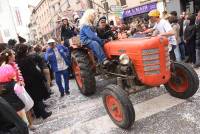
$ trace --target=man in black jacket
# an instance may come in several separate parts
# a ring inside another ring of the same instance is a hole
[[[200,9],[197,15],[195,25],[196,23],[196,63],[194,67],[196,68],[200,67]]]
[[[190,15],[188,18],[189,22],[190,22],[188,26],[187,25],[184,33],[184,39],[186,43],[186,47],[188,51],[189,57],[189,58],[186,62],[195,64],[196,60],[196,55],[195,55],[196,53],[195,48],[196,42],[195,44],[196,33],[195,28],[196,30],[195,21],[195,17],[194,15]]]
[[[4,99],[0,97],[0,108],[1,106],[0,111],[0,134],[27,134],[29,133],[28,128],[25,122],[22,121],[20,117],[19,117],[15,111]]]
[[[186,54],[186,53],[185,50],[186,52],[185,47],[185,43],[183,38],[184,34],[184,30],[182,29],[184,29],[184,25],[182,24],[184,24],[185,16],[186,15],[184,11],[181,16],[180,14],[180,18],[178,24],[179,22],[180,27],[180,31],[179,35],[181,39],[181,41],[179,45],[181,56],[182,60],[185,60]]]

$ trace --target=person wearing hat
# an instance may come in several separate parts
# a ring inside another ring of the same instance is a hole
[[[159,11],[155,9],[155,10],[150,11],[148,14],[150,21],[150,22],[155,24],[154,27],[147,30],[141,33],[145,34],[148,33],[155,31],[156,31],[156,32],[159,36],[163,36],[167,37],[169,41],[169,45],[170,57],[172,60],[176,60],[176,56],[177,57],[179,56],[175,53],[174,53],[176,48],[177,42],[175,37],[175,33],[172,27],[169,22],[169,21],[160,18],[160,13]]]
[[[77,29],[79,27],[79,23],[80,19],[79,15],[75,14],[77,15],[74,15],[74,22]]]
[[[67,47],[69,47],[69,39],[76,35],[75,28],[75,27],[70,26],[68,20],[70,20],[66,17],[62,17],[62,24],[63,22],[61,29],[61,41],[64,42],[64,46]]]
[[[71,63],[70,62],[70,54],[68,48],[64,47],[63,45],[57,44],[56,43],[54,39],[49,39],[47,43],[48,43],[49,47],[46,52],[45,55],[45,59],[50,65],[52,69],[55,74],[56,83],[58,87],[60,92],[60,96],[63,97],[65,92],[68,96],[70,94],[69,89],[69,68]],[[62,82],[62,75],[64,80],[65,86],[66,87],[63,87]]]

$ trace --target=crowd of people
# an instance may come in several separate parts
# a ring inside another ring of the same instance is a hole
[[[200,33],[200,10],[197,14],[197,15],[184,12],[178,17],[177,12],[173,11],[169,13],[165,11],[161,14],[158,10],[153,10],[148,14],[149,18],[150,21],[148,22],[143,19],[137,19],[129,25],[132,35],[138,36],[138,33],[147,33],[151,32],[154,37],[156,35],[167,36],[172,47],[173,51],[170,52],[171,59],[188,63],[190,63],[196,68],[200,67],[199,54],[200,36],[199,31]]]
[[[92,9],[88,9],[80,19],[78,15],[74,16],[74,25],[70,25],[68,17],[62,17],[62,24],[60,28],[60,39],[49,39],[45,46],[39,44],[35,45],[27,45],[25,40],[19,36],[19,45],[17,41],[12,39],[5,43],[0,44],[0,96],[6,100],[13,108],[30,129],[34,130],[34,126],[32,124],[32,119],[33,115],[37,118],[47,119],[53,113],[46,111],[46,105],[43,101],[49,98],[53,92],[51,91],[52,81],[54,77],[60,93],[60,98],[70,94],[69,79],[71,72],[71,56],[69,40],[73,37],[79,35],[81,43],[85,45],[88,48],[92,50],[98,61],[98,63],[108,67],[110,62],[103,50],[103,46],[107,41],[111,40],[149,36],[165,36],[169,39],[170,58],[175,61],[191,63],[196,67],[200,67],[200,10],[197,15],[196,15],[183,12],[178,18],[176,10],[168,14],[165,10],[162,16],[158,10],[153,10],[148,14],[149,18],[148,22],[143,19],[142,20],[138,19],[129,24],[125,24],[122,20],[115,25],[112,20],[108,23],[107,18],[103,16],[99,18],[96,25],[96,11]],[[26,105],[25,100],[19,94],[24,95],[27,93],[33,102],[31,107]],[[64,79],[64,86],[62,85]]]

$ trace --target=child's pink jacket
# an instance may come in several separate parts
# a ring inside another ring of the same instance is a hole
[[[16,73],[14,69],[11,65],[7,64],[0,66],[0,83],[10,82],[12,79],[13,81],[13,79],[16,75]]]

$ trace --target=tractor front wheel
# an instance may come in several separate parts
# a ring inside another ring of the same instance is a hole
[[[86,52],[81,50],[76,50],[73,52],[72,59],[72,66],[76,82],[78,86],[81,93],[85,95],[90,95],[95,93],[96,89],[96,83],[94,73],[93,73],[91,65],[89,61],[88,56]]]
[[[194,95],[198,89],[199,87],[199,79],[197,74],[193,68],[187,64],[183,63],[173,62],[171,68],[172,71],[171,78],[167,84],[165,84],[165,86],[167,90],[172,96],[183,99],[186,99]]]
[[[103,99],[104,107],[105,107],[107,112],[114,123],[121,128],[126,129],[130,128],[134,122],[135,120],[135,112],[132,104],[128,97],[128,95],[123,89],[116,85],[108,85],[105,89],[103,93]]]

